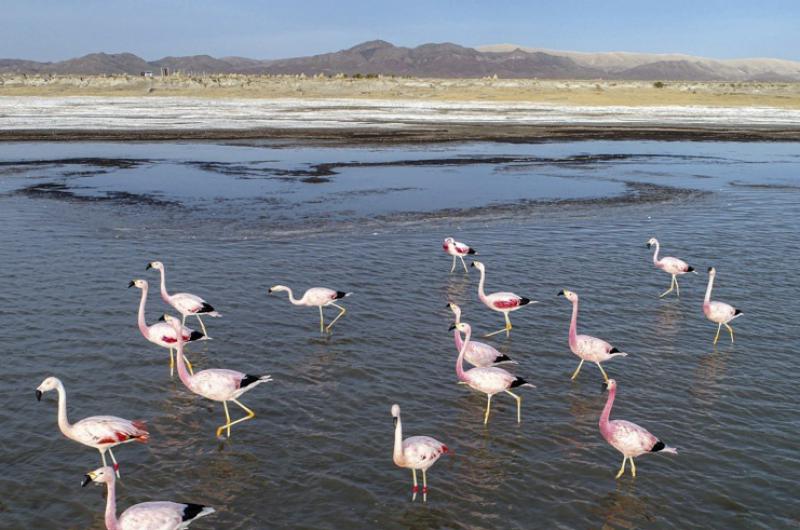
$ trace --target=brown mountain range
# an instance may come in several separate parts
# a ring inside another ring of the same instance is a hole
[[[426,44],[413,48],[395,46],[385,41],[376,40],[363,43],[345,50],[312,56],[275,60],[258,60],[239,57],[216,58],[206,55],[171,57],[148,61],[129,53],[114,54],[96,53],[60,62],[40,62],[16,59],[0,59],[0,73],[101,75],[106,74],[138,74],[145,71],[159,72],[161,67],[193,74],[277,74],[336,75],[374,74],[445,78],[475,78],[496,75],[503,78],[673,80],[690,81],[800,81],[800,62],[771,59],[718,60],[692,56],[625,53],[585,53],[532,49],[514,45],[498,45],[470,48],[450,43]]]

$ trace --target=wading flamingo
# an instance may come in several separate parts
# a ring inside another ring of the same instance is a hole
[[[255,376],[232,370],[224,369],[208,369],[200,371],[191,376],[184,365],[183,340],[180,336],[177,342],[177,352],[178,374],[185,386],[194,393],[214,401],[222,402],[226,416],[227,422],[216,429],[216,435],[219,439],[223,430],[227,430],[227,438],[231,437],[230,430],[231,426],[251,419],[255,416],[254,412],[239,402],[237,398],[261,384],[272,380],[270,375]],[[231,422],[227,402],[231,401],[247,412],[246,416]],[[180,329],[181,324],[177,319],[168,315],[164,315],[165,320],[172,325],[176,332]]]
[[[187,504],[164,501],[158,502],[147,502],[134,505],[125,510],[118,519],[116,515],[116,502],[115,479],[114,473],[110,467],[102,467],[86,474],[82,483],[84,487],[91,482],[98,485],[105,483],[107,487],[107,492],[105,516],[105,523],[107,530],[182,530],[188,528],[191,523],[200,518],[216,512],[213,508],[197,504]]]
[[[653,257],[653,262],[656,267],[672,275],[671,285],[669,289],[659,296],[663,297],[675,289],[678,297],[680,296],[679,285],[678,287],[677,276],[692,272],[696,274],[695,269],[682,260],[674,257],[666,257],[658,258],[660,247],[658,240],[655,238],[651,238],[646,245],[648,249],[655,245],[655,251]]]
[[[165,269],[163,263],[158,261],[154,261],[147,264],[146,271],[152,268],[160,271],[161,282],[160,285],[160,292],[163,300],[177,310],[182,316],[182,324],[185,324],[186,317],[191,315],[196,316],[201,326],[203,334],[208,338],[208,334],[200,315],[206,315],[212,317],[219,317],[222,315],[203,299],[195,295],[188,293],[176,293],[171,295],[167,292],[165,282]]]
[[[472,261],[471,266],[479,269],[480,277],[478,291],[480,300],[490,309],[503,313],[505,318],[505,327],[497,331],[484,335],[484,337],[489,337],[505,331],[508,338],[512,327],[509,317],[509,313],[517,310],[524,305],[538,303],[527,298],[519,296],[510,292],[497,292],[487,295],[484,290],[485,274],[485,268],[484,264],[478,261]]]
[[[617,384],[613,378],[603,383],[603,388],[609,390],[609,395],[599,421],[600,432],[607,442],[623,454],[622,466],[616,476],[617,479],[624,474],[626,460],[630,460],[632,476],[636,477],[636,469],[633,458],[647,453],[658,452],[677,454],[677,449],[669,447],[645,429],[634,423],[623,420],[609,420],[610,413],[615,399]]]
[[[501,353],[491,346],[487,344],[475,341],[470,341],[466,352],[464,358],[469,363],[477,367],[485,367],[504,364],[518,364],[506,355]],[[460,323],[461,311],[459,306],[453,303],[448,303],[447,307],[452,310],[455,315],[455,324]],[[455,344],[458,351],[461,350],[463,343],[460,332],[456,329],[454,333]]]
[[[414,436],[403,440],[399,405],[395,404],[391,408],[391,412],[394,419],[395,434],[393,454],[393,463],[399,467],[411,469],[413,474],[412,501],[416,499],[418,488],[416,471],[421,469],[423,477],[423,502],[426,502],[428,490],[427,486],[426,471],[437,462],[440,457],[448,452],[448,447],[434,438],[426,436]]]
[[[141,333],[148,341],[165,348],[169,349],[170,357],[170,377],[173,377],[174,371],[174,353],[173,349],[177,341],[177,337],[172,326],[163,321],[159,321],[149,326],[146,324],[145,315],[145,307],[149,286],[146,280],[138,279],[130,282],[128,287],[136,287],[142,290],[141,298],[138,313],[138,326]],[[208,338],[200,332],[192,330],[184,326],[182,332],[185,342],[192,342]],[[187,358],[186,362],[191,373],[192,367]]]
[[[299,305],[311,307],[315,306],[319,308],[320,318],[320,333],[329,332],[336,321],[346,313],[346,309],[334,302],[352,295],[352,293],[332,290],[324,287],[317,287],[308,289],[300,299],[295,299],[292,290],[288,287],[281,285],[275,285],[268,290],[269,295],[276,292],[288,292],[289,301],[294,305]],[[340,310],[339,314],[325,328],[324,324],[323,307],[332,306]]]
[[[718,324],[718,329],[713,344],[717,344],[719,338],[721,327],[724,325],[729,332],[732,344],[734,341],[734,333],[732,328],[728,323],[743,314],[741,310],[735,308],[727,303],[716,301],[711,301],[710,299],[716,272],[713,267],[709,267],[708,271],[709,275],[709,279],[703,305],[703,311],[708,320]]]
[[[618,356],[626,357],[627,353],[621,352],[606,341],[592,336],[577,334],[577,320],[579,299],[576,293],[567,290],[563,290],[558,293],[558,296],[563,296],[572,303],[573,308],[568,340],[571,351],[581,359],[580,363],[570,379],[574,380],[577,376],[585,360],[596,364],[600,370],[603,376],[605,381],[609,380],[605,370],[602,368],[601,363]]]
[[[56,389],[58,395],[58,426],[64,436],[84,445],[97,449],[100,453],[103,465],[107,466],[105,452],[108,451],[114,464],[114,468],[119,476],[118,464],[111,449],[119,445],[133,441],[145,443],[149,440],[149,434],[143,421],[133,421],[113,416],[91,416],[70,425],[67,416],[66,392],[62,382],[57,377],[47,377],[36,390],[36,399],[41,402],[43,393]]]
[[[464,255],[475,255],[477,254],[475,250],[469,246],[461,242],[455,241],[453,237],[444,238],[443,247],[444,251],[453,257],[452,267],[450,273],[454,272],[456,265],[456,260],[457,256],[461,260],[465,273],[469,273],[465,262],[463,258]]]
[[[521,397],[511,392],[509,389],[524,386],[535,386],[501,368],[495,367],[476,367],[465,372],[463,368],[463,359],[468,348],[471,335],[471,328],[469,324],[461,322],[451,326],[450,330],[457,329],[465,334],[464,342],[456,362],[456,372],[459,382],[467,385],[474,390],[487,394],[487,406],[484,419],[484,425],[488,424],[492,396],[501,392],[506,392],[517,400],[517,422],[521,423]]]

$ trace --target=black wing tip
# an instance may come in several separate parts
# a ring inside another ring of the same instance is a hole
[[[347,296],[348,293],[341,291],[336,291],[336,298],[334,299],[341,299]]]
[[[658,440],[650,450],[650,452],[657,452],[663,450],[666,446],[662,441]]]
[[[246,374],[242,379],[240,384],[240,388],[244,388],[251,384],[255,383],[255,382],[260,380],[260,376],[250,375],[251,374]]]
[[[476,250],[472,248],[469,248],[468,253],[470,255],[474,255],[476,254]]]
[[[690,265],[687,269],[687,272],[694,272],[695,270],[695,268],[691,266]]]
[[[734,316],[739,315],[743,313],[743,311],[739,309],[735,309]]]
[[[195,504],[191,503],[187,503],[185,508],[183,512],[182,520],[183,522],[190,521],[197,517],[206,507],[205,505]]]
[[[495,363],[506,362],[513,360],[505,354],[500,354],[502,355],[497,356],[494,360]]]
[[[197,312],[200,313],[210,313],[215,311],[215,309],[209,304],[205,302],[202,305],[201,310]]]
[[[609,353],[620,353],[620,349],[619,351],[618,348],[614,347],[612,347],[610,351],[609,349]]]
[[[520,305],[521,306],[529,304],[531,300],[530,299],[525,297],[521,297],[519,306]]]
[[[189,338],[189,341],[196,341],[201,339],[205,336],[202,332],[198,331],[192,331]]]
[[[527,381],[520,377],[517,377],[511,384],[511,388],[514,388],[528,384],[529,384]]]

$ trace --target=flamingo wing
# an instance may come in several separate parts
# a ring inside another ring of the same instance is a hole
[[[470,250],[469,246],[465,244],[460,242],[457,242],[453,244],[455,252],[459,255],[464,255],[468,254]]]
[[[239,388],[242,380],[247,375],[237,371],[225,369],[207,369],[194,374],[191,379],[193,391],[209,399],[221,401],[232,399]]]
[[[486,394],[494,394],[510,388],[516,377],[505,370],[497,367],[476,367],[465,372],[469,386]]]
[[[496,292],[487,296],[490,306],[497,310],[504,310],[517,308],[530,302],[530,300],[510,292]]]
[[[590,357],[594,357],[608,354],[613,348],[609,343],[601,339],[592,336],[584,335],[579,335],[576,337],[577,343],[577,348],[576,348],[581,356]]]
[[[431,437],[425,436],[415,436],[407,438],[403,442],[403,453],[406,464],[410,467],[419,469],[424,468],[426,469],[432,465],[444,454],[449,451],[446,445]]]
[[[614,420],[609,422],[612,431],[610,443],[622,453],[629,456],[637,456],[646,452],[649,452],[658,441],[657,438],[644,428],[634,423],[624,420]]]
[[[512,360],[491,346],[482,342],[470,341],[464,357],[467,362],[477,367],[487,367],[491,366],[495,363],[502,362],[509,362]]]
[[[149,434],[144,423],[139,421],[134,421],[112,416],[92,416],[79,421],[73,425],[72,434],[83,443],[94,446],[103,445],[116,445],[132,441],[148,442]]]
[[[128,508],[119,518],[119,525],[122,530],[136,529],[137,530],[172,530],[180,528],[184,521],[184,513],[189,505],[163,501],[161,502],[147,502],[134,505]]]
[[[715,322],[728,322],[736,316],[736,309],[732,306],[726,303],[717,301],[713,301],[709,303],[709,309],[707,314],[709,319]]]
[[[663,269],[666,272],[673,274],[683,274],[690,271],[691,267],[684,261],[674,257],[665,257],[660,260],[662,270]]]

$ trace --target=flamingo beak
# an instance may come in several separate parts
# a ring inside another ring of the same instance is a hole
[[[128,285],[128,288],[133,287],[135,285],[134,281],[130,281]]]
[[[159,317],[158,321],[160,321],[165,322],[166,320],[165,316],[167,315],[163,314]]]
[[[564,290],[562,290],[557,293],[557,296],[565,296],[565,294]]]
[[[272,288],[269,288],[268,290],[268,294],[271,294],[272,292]]]
[[[601,386],[601,392],[604,391],[606,391],[608,388],[608,384],[605,382],[603,382]]]
[[[81,484],[81,487],[84,487],[89,484],[92,480],[92,478],[90,474],[86,474],[84,479]]]
[[[650,249],[651,248],[651,244],[649,243],[647,243],[646,246],[646,248]]]
[[[148,263],[148,264],[145,270],[149,270],[149,269],[153,268],[152,265],[152,263]]]
[[[472,261],[470,267],[475,267],[475,261]]]
[[[36,397],[37,401],[41,401],[42,395],[43,395],[42,391],[37,389],[35,392]]]
[[[456,324],[452,324],[448,329],[448,331],[452,331],[452,330],[456,329]]]

